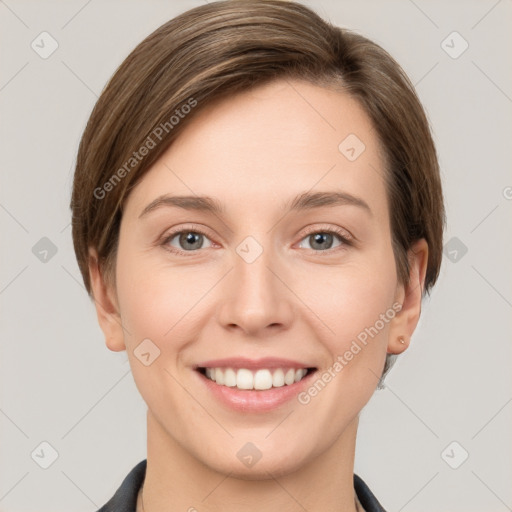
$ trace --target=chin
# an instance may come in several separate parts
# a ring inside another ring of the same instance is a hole
[[[222,474],[228,474],[232,478],[236,478],[242,480],[267,480],[273,477],[281,477],[293,473],[303,467],[304,463],[304,458],[298,458],[296,452],[293,457],[281,452],[266,456],[264,450],[260,458],[254,462],[248,461],[244,461],[244,454],[239,455],[235,454],[233,458],[224,456],[221,460],[203,460],[202,462],[211,469]]]

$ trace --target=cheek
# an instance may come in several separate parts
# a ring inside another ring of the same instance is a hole
[[[125,331],[125,342],[129,357],[133,357],[133,352],[143,340],[148,339],[155,343],[162,355],[157,361],[158,366],[179,366],[179,358],[186,354],[188,345],[200,338],[202,330],[211,317],[207,310],[211,305],[211,291],[219,282],[219,271],[212,268],[199,269],[191,265],[174,266],[161,254],[149,255],[127,250],[119,253],[117,268],[119,302],[123,324],[128,332]]]
[[[137,388],[148,405],[153,410],[158,410],[164,396],[171,410],[176,410],[185,398],[179,393],[179,386],[175,386],[175,362],[181,351],[188,342],[191,331],[185,332],[193,323],[187,313],[199,297],[190,297],[197,294],[197,283],[190,282],[179,269],[163,268],[162,263],[120,245],[120,249],[117,264],[117,286],[122,320],[125,327],[124,335],[126,348]],[[178,391],[169,395],[169,389],[175,387]],[[143,353],[149,353],[149,357],[144,362]]]
[[[187,296],[196,288],[196,284],[187,280],[187,276],[179,269],[172,269],[170,265],[166,265],[165,258],[159,253],[159,249],[155,249],[155,255],[141,252],[136,243],[128,234],[120,239],[117,265],[117,286],[121,313],[124,323],[132,336],[161,339],[186,312],[184,307],[188,303]],[[138,342],[134,338],[131,342]]]
[[[396,275],[394,257],[391,249],[376,252],[367,258],[355,259],[351,264],[334,269],[327,274],[317,274],[315,281],[315,287],[310,289],[307,304],[322,321],[316,333],[323,332],[321,340],[328,353],[331,364],[339,362],[335,384],[330,387],[329,393],[338,393],[330,398],[336,403],[342,395],[347,404],[352,402],[355,409],[367,401],[372,394],[385,361],[390,323],[395,316],[394,303],[396,287]],[[306,288],[299,295],[306,297]],[[313,280],[309,277],[310,285]]]
[[[324,333],[319,339],[328,354],[327,367],[322,369],[317,377],[325,383],[315,381],[300,398],[300,404],[312,404],[320,425],[329,424],[333,435],[346,420],[355,416],[372,396],[385,361],[389,326],[395,315],[393,307],[396,284],[396,274],[394,270],[394,257],[382,253],[378,259],[361,261],[334,270],[328,275],[316,275],[314,293],[309,294],[307,303],[317,317],[322,320],[323,327],[316,329],[317,334]],[[306,297],[306,288],[303,288],[301,296]],[[319,436],[326,435],[324,426],[324,432],[318,431]]]

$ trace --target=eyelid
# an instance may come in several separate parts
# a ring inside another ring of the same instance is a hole
[[[338,226],[326,225],[319,225],[317,224],[310,227],[305,228],[306,230],[302,235],[301,241],[305,236],[315,233],[320,232],[334,233],[347,242],[356,242],[357,240],[355,236],[354,236],[347,230]]]
[[[306,249],[306,254],[322,257],[332,257],[340,254],[340,252],[345,251],[352,247],[356,247],[357,239],[348,231],[338,226],[320,226],[316,225],[307,229],[307,231],[302,233],[298,245],[302,244],[305,239],[312,234],[317,233],[327,233],[332,234],[339,239],[340,243],[338,246],[323,250]]]
[[[178,235],[184,232],[191,232],[201,234],[207,238],[211,241],[212,245],[216,245],[216,243],[212,241],[207,229],[192,223],[188,223],[190,224],[180,225],[176,229],[170,228],[172,229],[166,231],[162,236],[158,238],[157,245],[167,246],[168,242]],[[190,255],[196,254],[199,250],[191,251],[185,251],[175,248],[169,249],[165,247],[166,249],[173,253],[183,254]]]

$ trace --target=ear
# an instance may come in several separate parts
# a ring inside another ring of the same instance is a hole
[[[394,354],[399,354],[406,350],[420,317],[421,309],[421,305],[428,259],[428,245],[425,239],[421,239],[414,243],[408,252],[409,270],[409,283],[406,285],[400,284],[397,288],[395,300],[403,306],[393,319],[391,323],[387,353]],[[404,340],[403,344],[400,340]]]
[[[123,328],[115,291],[109,288],[99,267],[97,251],[93,248],[89,248],[89,260],[88,265],[92,291],[99,324],[104,334],[107,347],[113,351],[121,351],[126,349],[124,341]]]

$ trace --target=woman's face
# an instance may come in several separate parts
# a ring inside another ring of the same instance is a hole
[[[344,431],[358,422],[356,418],[375,390],[388,352],[398,353],[406,346],[396,342],[399,336],[408,339],[417,321],[418,303],[397,313],[408,292],[397,281],[384,179],[384,165],[373,126],[357,102],[346,95],[299,81],[288,82],[280,80],[214,105],[201,112],[143,178],[127,199],[121,224],[116,271],[116,302],[124,332],[113,322],[106,341],[111,350],[127,350],[135,382],[157,427],[196,459],[216,470],[257,479],[268,471],[288,474],[334,446]],[[268,390],[249,390],[231,386],[235,380],[242,387],[277,385]],[[299,381],[289,384],[303,368],[316,368]],[[219,383],[202,374],[198,367],[216,367],[222,370],[207,370]],[[182,196],[188,199],[162,201],[155,205],[154,200]],[[261,456],[255,465],[247,461]]]

